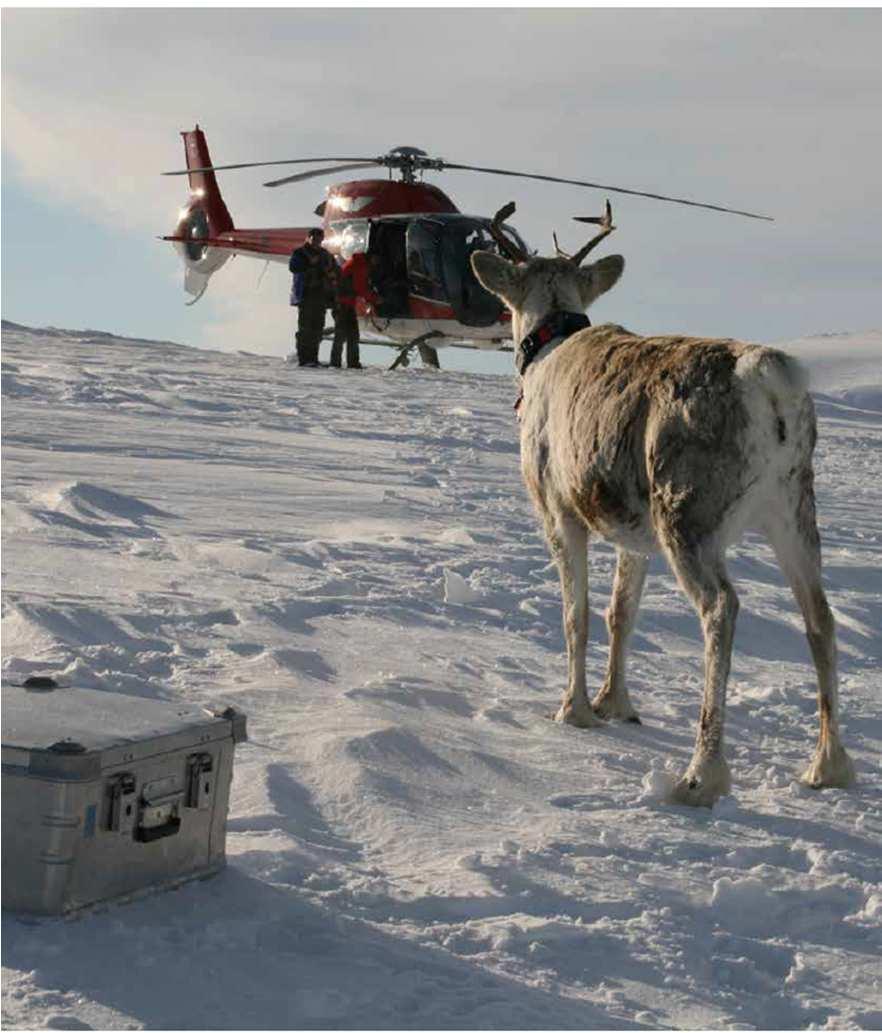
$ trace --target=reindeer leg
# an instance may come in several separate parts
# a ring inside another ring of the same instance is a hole
[[[625,666],[628,641],[635,624],[649,560],[646,556],[619,549],[616,572],[611,601],[606,616],[610,639],[608,667],[604,684],[592,703],[595,713],[604,718],[640,723],[640,719],[630,700],[625,681]]]
[[[765,530],[781,568],[789,582],[804,619],[808,641],[817,675],[820,730],[814,757],[802,777],[803,782],[814,788],[851,786],[855,780],[853,764],[841,743],[838,722],[838,690],[836,661],[835,623],[821,583],[820,543],[816,525],[813,492],[810,487],[796,503],[790,516],[766,524]]]
[[[695,806],[711,807],[718,798],[728,792],[731,783],[729,770],[723,755],[725,700],[738,605],[737,595],[728,579],[723,553],[717,550],[705,552],[698,548],[685,546],[682,538],[675,538],[663,532],[663,548],[679,581],[695,606],[701,621],[705,645],[705,682],[703,699],[694,753],[688,768],[675,786],[672,796],[673,802]]]
[[[563,624],[567,647],[568,669],[568,684],[559,709],[555,715],[555,721],[585,728],[604,724],[594,713],[588,701],[585,682],[585,662],[588,617],[587,594],[588,585],[587,568],[587,531],[581,522],[563,512],[549,513],[546,518],[546,534],[560,574],[563,609]]]

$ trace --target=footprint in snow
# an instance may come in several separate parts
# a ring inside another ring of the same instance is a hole
[[[563,809],[581,811],[594,809],[597,805],[597,798],[582,794],[560,794],[548,798],[548,803],[555,807]]]

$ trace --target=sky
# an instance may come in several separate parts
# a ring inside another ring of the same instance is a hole
[[[29,325],[96,329],[211,348],[283,355],[290,351],[294,324],[286,268],[239,256],[217,273],[200,303],[186,308],[177,253],[155,238],[171,231],[186,197],[186,179],[159,176],[184,164],[180,130],[202,126],[215,163],[284,159],[334,153],[376,153],[407,144],[452,161],[592,180],[769,213],[774,224],[611,193],[617,230],[595,254],[624,253],[628,264],[621,282],[594,306],[592,317],[647,334],[679,333],[773,341],[819,333],[882,327],[881,197],[882,11],[875,9],[188,9],[2,9],[2,310],[4,318]],[[575,251],[588,237],[571,216],[599,214],[606,195],[598,191],[462,172],[430,175],[464,212],[487,215],[512,198],[519,208],[512,221],[535,249],[549,254],[555,229],[563,247]],[[235,223],[243,227],[308,225],[333,176],[266,191],[260,169],[223,173],[219,183]],[[446,366],[507,372],[511,356],[443,352]]]

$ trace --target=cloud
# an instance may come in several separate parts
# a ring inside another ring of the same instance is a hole
[[[292,351],[296,324],[295,310],[288,303],[290,278],[286,268],[278,263],[260,264],[235,257],[213,277],[206,294],[197,304],[205,307],[197,334],[190,342],[201,347],[225,351],[241,350],[284,357]]]

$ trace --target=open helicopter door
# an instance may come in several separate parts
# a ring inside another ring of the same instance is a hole
[[[378,268],[373,277],[375,287],[382,300],[377,313],[382,318],[395,319],[410,318],[409,291],[405,254],[405,224],[398,221],[368,221],[367,253],[379,259]]]
[[[393,218],[377,220],[367,219],[366,253],[379,260],[371,278],[373,287],[382,299],[376,310],[379,317],[390,321],[414,319],[411,302],[413,291],[406,254],[408,220]],[[408,365],[410,352],[416,346],[424,365],[440,368],[437,351],[426,342],[444,335],[435,328],[400,346],[398,355],[389,368],[394,369]]]
[[[408,274],[412,292],[418,296],[446,307],[455,321],[466,327],[490,327],[499,320],[503,310],[503,304],[479,284],[471,268],[470,255],[475,250],[497,250],[482,221],[459,217],[442,218],[418,218],[411,221],[407,230],[407,258]]]

